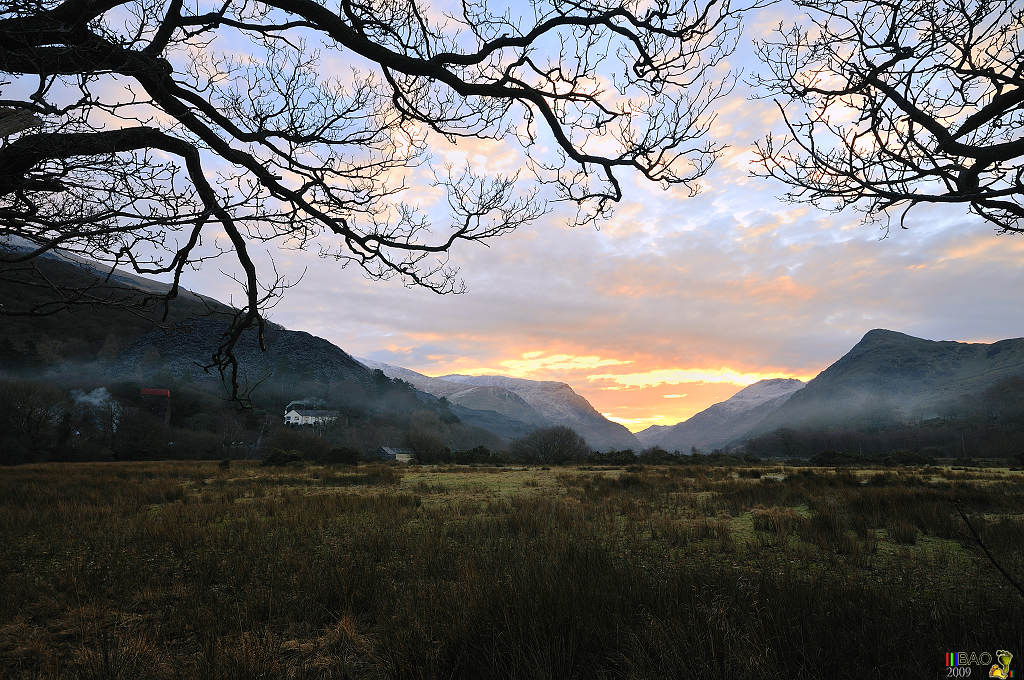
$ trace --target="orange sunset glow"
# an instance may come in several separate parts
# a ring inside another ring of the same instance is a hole
[[[723,367],[707,368],[661,368],[654,364],[655,358],[621,359],[592,355],[581,356],[533,350],[521,353],[517,358],[500,360],[484,366],[466,365],[464,361],[434,364],[419,368],[412,366],[406,367],[434,376],[456,373],[470,375],[503,375],[534,380],[549,380],[568,383],[608,419],[620,423],[635,432],[652,425],[671,425],[686,419],[710,404],[726,399],[742,388],[760,380],[772,378],[796,378],[807,381],[814,375],[799,375],[784,371],[755,371]]]

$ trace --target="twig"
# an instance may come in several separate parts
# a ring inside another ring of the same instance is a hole
[[[968,519],[959,502],[955,502],[954,505],[976,541],[991,562],[1010,584],[1014,586],[1019,593],[1024,597],[1024,589],[998,562],[986,546],[973,526]]]

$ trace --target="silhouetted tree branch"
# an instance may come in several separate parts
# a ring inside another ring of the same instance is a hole
[[[723,64],[738,39],[740,12],[765,3],[706,0],[531,0],[528,11],[496,10],[477,0],[464,0],[457,14],[442,16],[419,0],[343,0],[329,7],[313,0],[63,0],[13,0],[0,7],[0,98],[6,135],[0,147],[0,241],[9,245],[0,256],[5,267],[58,250],[143,273],[172,276],[171,300],[185,269],[224,252],[236,258],[246,296],[211,365],[233,367],[232,348],[246,327],[263,327],[262,311],[286,284],[280,278],[266,282],[249,252],[267,241],[285,248],[308,248],[379,278],[392,277],[442,293],[462,290],[445,254],[459,241],[485,241],[537,219],[556,201],[574,204],[577,225],[606,217],[622,195],[621,172],[634,171],[665,186],[681,185],[694,194],[722,146],[707,138],[714,102],[730,90],[734,80]],[[434,168],[433,188],[447,190],[450,225],[434,225],[416,205],[402,200],[410,171],[430,162],[429,145],[436,134],[446,139],[515,140],[526,153],[522,176],[480,172],[470,168]]]
[[[995,558],[991,553],[970,521],[961,506],[959,502],[954,505],[975,540],[982,549],[984,553],[989,560],[1006,580],[1024,597],[1024,589]]]
[[[823,207],[855,207],[871,219],[888,219],[894,211],[900,211],[900,225],[909,210],[923,203],[962,203],[1004,232],[1024,232],[1024,7],[1012,0],[984,0],[912,2],[811,0],[795,2],[808,17],[803,24],[779,27],[775,36],[759,43],[759,51],[769,73],[755,80],[767,96],[775,96],[789,133],[778,137],[770,136],[757,145],[761,173],[781,180],[791,187],[786,198]]]

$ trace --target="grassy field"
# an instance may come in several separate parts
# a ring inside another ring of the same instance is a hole
[[[224,470],[214,463],[49,464],[0,469],[0,676],[7,678],[794,678],[945,678],[945,652],[1007,649],[1024,659],[1024,601],[977,548],[954,504],[959,503],[997,559],[1020,580],[1024,572],[1024,473],[1005,470],[836,470],[780,467],[740,468],[665,467],[524,469],[452,467],[267,468],[236,462]]]

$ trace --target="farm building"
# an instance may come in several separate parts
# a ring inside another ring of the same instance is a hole
[[[405,463],[413,462],[414,454],[411,450],[402,448],[382,446],[375,451],[376,455],[385,460],[388,460]]]
[[[159,388],[142,388],[140,394],[141,399],[146,409],[155,415],[162,418],[166,424],[170,424],[171,411],[170,400],[171,394],[169,389]]]
[[[294,400],[288,403],[285,408],[285,412],[293,410],[321,410],[327,408],[327,402],[320,398],[310,397]]]

